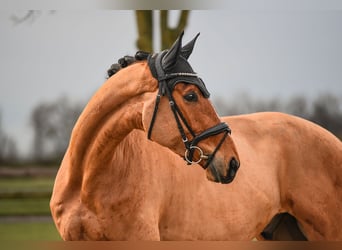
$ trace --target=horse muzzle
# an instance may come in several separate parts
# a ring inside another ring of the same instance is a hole
[[[214,161],[208,168],[208,169],[213,177],[214,178],[213,181],[216,182],[223,184],[228,184],[232,182],[233,181],[240,166],[240,164],[238,160],[237,161],[234,157],[230,160],[228,168],[225,174],[220,173],[216,167]]]

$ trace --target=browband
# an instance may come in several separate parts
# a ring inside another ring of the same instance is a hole
[[[163,69],[162,62],[163,58],[168,51],[166,50],[159,53],[148,56],[148,63],[152,74],[154,78],[155,78],[160,82],[165,81],[167,86],[158,86],[163,88],[161,92],[165,96],[165,87],[168,87],[172,92],[176,84],[180,82],[192,84],[198,87],[205,98],[209,98],[210,94],[201,78],[195,73],[189,64],[186,59],[179,55],[177,62],[173,68],[167,72]]]

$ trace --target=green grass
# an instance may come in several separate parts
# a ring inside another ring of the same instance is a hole
[[[27,215],[46,215],[50,214],[49,206],[49,202],[51,195],[54,179],[52,178],[25,178],[22,177],[18,178],[0,178],[0,216]]]
[[[33,223],[29,222],[25,223],[21,222],[19,223],[0,223],[0,241],[5,241],[3,240],[9,241],[16,240],[14,241],[23,240],[61,240],[61,238],[55,226],[52,222],[37,222]]]
[[[26,215],[50,215],[49,203],[50,199],[48,198],[30,198],[16,199],[18,198],[12,199],[7,198],[3,199],[4,198],[0,199],[0,216]]]
[[[8,178],[0,177],[0,241],[37,240],[61,240],[53,222],[48,217],[47,221],[37,221],[27,220],[27,217],[20,217],[23,216],[50,216],[49,202],[54,182],[54,178],[50,177],[24,177]]]
[[[51,192],[53,187],[54,182],[54,178],[47,177],[43,178],[27,178],[21,177],[19,178],[0,178],[0,192],[16,192],[20,191],[33,192]]]

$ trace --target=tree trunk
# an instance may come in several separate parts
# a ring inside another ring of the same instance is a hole
[[[161,38],[161,49],[163,50],[171,47],[173,43],[177,38],[179,35],[185,28],[186,27],[189,14],[189,10],[182,10],[181,13],[177,26],[174,28],[169,27],[167,20],[168,20],[168,14],[169,14],[168,10],[161,10],[160,13],[160,18]]]
[[[149,52],[153,52],[153,10],[137,10],[136,13],[137,26],[138,30],[137,49]],[[160,10],[160,21],[161,43],[161,50],[165,49],[170,48],[173,43],[179,35],[186,27],[189,14],[189,10],[182,10],[179,18],[178,23],[175,28],[171,28],[168,24],[168,20],[169,10]]]
[[[153,52],[153,15],[152,10],[137,10],[136,13],[136,17],[138,32],[138,37],[136,45],[138,49],[144,51],[149,52]]]

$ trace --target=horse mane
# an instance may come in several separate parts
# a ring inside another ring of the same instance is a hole
[[[118,60],[118,63],[112,64],[110,68],[107,71],[107,78],[109,78],[116,73],[121,69],[126,67],[136,62],[137,61],[147,60],[147,59],[150,54],[150,53],[142,51],[137,51],[139,52],[136,52],[135,56],[129,56],[127,55],[123,57]]]

